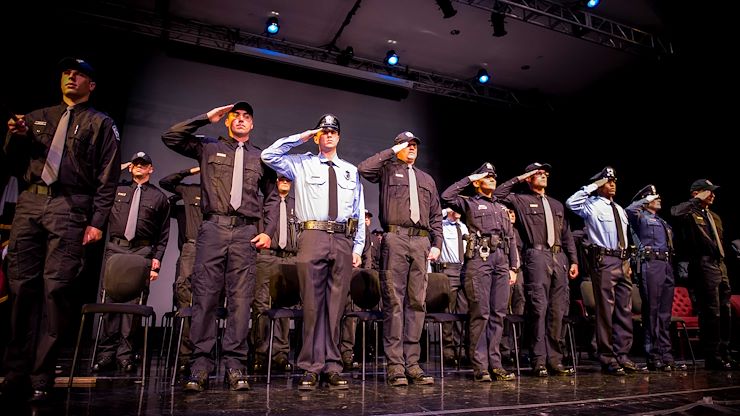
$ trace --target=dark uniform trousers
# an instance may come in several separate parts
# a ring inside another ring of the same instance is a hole
[[[726,268],[723,261],[710,256],[702,256],[701,258],[691,261],[689,274],[697,299],[702,340],[706,359],[727,359],[729,355],[729,348],[731,332],[731,308],[730,303],[731,289]]]
[[[528,313],[532,350],[532,363],[533,367],[548,365],[555,367],[561,363],[563,354],[561,342],[562,322],[567,310],[568,302],[568,274],[569,262],[567,256],[562,252],[557,253],[529,248],[524,251],[523,268],[526,298],[529,303]]]
[[[596,306],[596,317],[597,321],[596,330],[597,354],[602,365],[607,366],[615,362],[622,364],[627,359],[633,340],[632,311],[631,303],[632,281],[628,274],[629,268],[629,262],[616,257],[603,255],[600,261],[595,261],[592,280]]]
[[[344,311],[352,270],[352,257],[353,240],[340,233],[329,233],[319,230],[303,230],[298,239],[298,254],[296,262],[304,314],[303,337],[303,345],[298,358],[298,367],[309,372],[317,373],[342,372],[342,365],[339,344],[340,321]]]
[[[646,330],[645,343],[645,349],[649,360],[654,361],[673,362],[672,348],[669,329],[671,321],[675,282],[672,267],[670,261],[655,259],[643,259],[640,268],[640,288],[643,301],[642,310],[642,322]]]
[[[418,364],[421,350],[419,343],[423,329],[426,310],[425,302],[428,281],[427,270],[427,259],[431,244],[428,237],[412,236],[388,232],[383,235],[381,246],[381,266],[380,275],[383,305],[383,325],[384,347],[387,359],[387,371],[389,375],[403,374],[405,362],[405,372],[416,375],[420,370]]]
[[[25,374],[30,374],[33,388],[47,390],[53,387],[55,366],[59,352],[59,337],[68,330],[69,318],[72,314],[69,293],[71,283],[78,275],[82,266],[83,252],[82,239],[92,207],[92,197],[84,195],[50,197],[25,191],[19,197],[11,231],[8,256],[8,277],[12,302],[11,321],[11,340],[8,346],[4,363],[8,371],[7,379],[12,380]]]
[[[120,361],[133,359],[135,329],[140,327],[140,317],[135,317],[129,314],[103,314],[101,318],[103,322],[101,337],[99,344],[97,361],[101,361],[105,357],[115,357]],[[152,254],[152,246],[144,246],[132,248],[120,246],[112,242],[108,242],[106,246],[105,258],[105,262],[114,254],[132,254],[139,255],[146,258],[151,258]],[[143,294],[144,297],[141,303],[146,305],[148,294],[148,283]],[[138,297],[126,303],[133,304],[138,304],[142,298]],[[104,302],[114,302],[109,299],[105,299]],[[102,268],[105,270],[105,263]]]
[[[460,277],[462,264],[452,264],[447,268],[442,271],[448,276],[450,287],[450,298],[449,311],[452,313],[459,313],[464,314],[468,313],[468,303]],[[443,328],[444,359],[453,358],[457,355],[456,347],[462,345],[462,336],[463,322],[456,322],[454,323],[444,323]]]
[[[270,290],[270,280],[280,274],[280,265],[285,264],[295,264],[297,258],[293,255],[282,257],[270,254],[259,253],[257,256],[256,271],[257,269],[255,295],[252,307],[252,327],[250,331],[250,341],[256,355],[266,357],[269,351],[269,319],[259,316],[271,308]],[[273,350],[273,358],[282,355],[288,356],[289,351],[289,331],[290,323],[288,318],[275,320]]]
[[[183,244],[177,266],[178,272],[175,282],[174,293],[175,293],[177,308],[180,309],[190,306],[192,299],[192,291],[191,278],[194,268],[196,249],[196,245],[194,241],[188,241]],[[179,361],[184,362],[188,362],[193,351],[193,344],[190,335],[190,328],[191,324],[190,319],[183,319],[182,342],[179,354]]]
[[[245,370],[248,357],[248,339],[250,308],[254,294],[256,265],[256,249],[250,241],[257,235],[257,224],[247,224],[234,226],[221,224],[207,219],[201,225],[196,244],[196,259],[191,281],[193,293],[193,315],[190,334],[194,347],[191,368],[193,372],[202,371],[209,373],[215,369],[213,353],[217,336],[216,310],[219,305],[221,291],[225,288],[227,311],[226,327],[222,342],[222,355],[225,367]]]
[[[509,295],[509,260],[503,249],[498,249],[490,253],[485,261],[478,255],[466,261],[463,271],[463,282],[469,304],[470,318],[470,343],[469,354],[474,370],[485,371],[491,369],[502,368],[500,349],[504,318],[507,312]]]
[[[516,315],[523,315],[525,311],[526,300],[525,297],[523,270],[521,268],[517,275],[517,279],[514,285],[510,285],[509,300],[509,313]],[[500,346],[500,350],[502,357],[510,357],[515,348],[514,339],[514,335],[510,325],[504,325],[503,332],[502,341]],[[522,337],[526,336],[526,333],[521,333],[525,331],[520,331],[517,335]]]

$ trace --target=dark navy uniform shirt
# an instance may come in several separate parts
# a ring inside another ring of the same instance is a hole
[[[134,241],[148,240],[152,248],[153,258],[161,261],[163,257],[168,242],[170,221],[169,216],[169,201],[166,195],[155,186],[147,182],[142,184],[135,236]],[[124,234],[131,206],[130,205],[137,184],[133,183],[129,185],[117,187],[114,205],[110,215],[109,232],[110,237],[124,239]]]

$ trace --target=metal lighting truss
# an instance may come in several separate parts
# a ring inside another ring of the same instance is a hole
[[[496,11],[512,18],[622,51],[642,55],[651,55],[659,57],[674,54],[673,48],[670,42],[650,33],[598,16],[579,7],[574,6],[578,1],[567,1],[560,4],[553,1],[541,0],[453,0],[456,2],[491,12]]]

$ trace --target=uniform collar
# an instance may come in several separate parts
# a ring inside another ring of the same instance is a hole
[[[220,136],[218,140],[230,147],[231,149],[236,150],[239,142],[233,138],[229,137]],[[250,145],[251,139],[245,142],[244,143],[244,149],[248,151],[250,150]]]

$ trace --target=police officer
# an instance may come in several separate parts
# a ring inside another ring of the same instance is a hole
[[[443,241],[440,213],[441,207],[435,182],[430,175],[414,166],[418,154],[419,138],[408,130],[396,136],[393,147],[377,153],[359,164],[358,168],[363,177],[371,182],[380,184],[380,222],[385,232],[381,246],[381,264],[380,277],[382,293],[384,319],[383,323],[384,347],[387,359],[387,382],[394,386],[407,386],[409,378],[412,383],[424,385],[434,383],[434,379],[423,372],[419,365],[420,347],[419,342],[424,324],[427,281],[427,264],[429,260],[434,261],[439,257]]]
[[[498,202],[493,194],[496,187],[496,177],[494,165],[486,162],[472,174],[454,183],[443,192],[442,199],[446,205],[463,214],[470,233],[466,258],[462,272],[462,278],[468,300],[470,313],[470,356],[474,371],[474,381],[479,382],[492,382],[492,375],[498,380],[513,380],[515,375],[503,369],[501,361],[500,346],[503,330],[503,321],[507,311],[509,295],[509,286],[515,283],[520,266],[520,262],[513,233],[513,227],[508,216],[506,207]],[[461,194],[471,183],[475,189],[475,196],[468,197]]]
[[[463,237],[469,234],[467,226],[461,220],[461,214],[448,208],[443,210],[442,226],[444,239],[439,261],[433,265],[437,272],[443,273],[448,277],[450,286],[450,295],[449,312],[466,314],[468,310],[468,303],[460,277],[467,243]],[[461,322],[443,324],[443,343],[444,347],[443,358],[446,364],[452,366],[457,366],[460,358],[456,352],[456,347],[461,345],[462,324]]]
[[[360,266],[365,237],[365,227],[355,227],[364,213],[364,200],[362,184],[356,167],[338,157],[337,148],[340,138],[340,122],[333,114],[326,114],[320,118],[315,129],[309,130],[280,139],[263,151],[262,158],[266,164],[293,181],[296,200],[296,216],[302,230],[298,240],[297,268],[304,311],[303,346],[298,358],[298,366],[305,371],[298,384],[299,390],[314,390],[318,384],[319,372],[323,375],[330,388],[347,389],[349,382],[340,375],[342,364],[339,348],[340,321],[344,310],[352,268]],[[286,154],[293,148],[310,139],[318,144],[319,154]]]
[[[603,372],[613,375],[623,375],[627,372],[639,372],[644,371],[627,357],[633,341],[631,303],[632,282],[627,245],[627,217],[624,209],[613,200],[616,193],[616,179],[615,170],[608,166],[591,178],[592,183],[583,187],[566,200],[566,204],[570,210],[585,220],[587,235],[593,245],[586,247],[593,272],[591,279],[593,283],[596,306],[596,331],[597,351]]]
[[[519,219],[517,226],[522,243],[524,285],[528,307],[528,320],[531,343],[531,362],[534,373],[540,377],[548,377],[548,371],[556,375],[573,375],[573,369],[563,367],[562,362],[563,353],[561,344],[562,322],[567,311],[569,291],[568,286],[568,278],[575,279],[578,274],[577,253],[562,203],[545,194],[552,165],[535,162],[527,166],[524,173],[501,184],[494,192],[495,197],[510,204]],[[514,194],[511,189],[519,182],[525,182],[528,186],[526,191]]]
[[[690,283],[694,288],[697,299],[703,347],[705,352],[705,367],[709,369],[726,370],[739,369],[738,363],[731,358],[729,347],[731,331],[730,321],[731,315],[730,303],[731,289],[724,260],[725,254],[723,243],[723,229],[720,217],[709,208],[715,201],[715,191],[720,187],[705,179],[697,179],[690,187],[691,199],[672,207],[671,214],[679,219],[681,251],[689,262],[689,275]]]
[[[253,372],[262,374],[267,368],[267,357],[269,349],[269,320],[260,316],[270,308],[270,281],[275,279],[281,272],[281,264],[294,264],[297,252],[297,221],[295,217],[295,197],[290,193],[292,181],[284,176],[279,176],[277,180],[277,188],[279,199],[278,212],[276,216],[278,226],[271,238],[271,245],[269,249],[261,249],[257,257],[257,278],[254,302],[252,308],[252,327],[250,331],[250,337],[254,350],[254,357]],[[276,369],[286,372],[292,371],[292,366],[288,360],[289,346],[289,327],[290,323],[288,318],[282,318],[275,321],[272,359]]]
[[[70,310],[70,284],[80,271],[84,254],[83,246],[100,240],[113,202],[120,171],[119,137],[113,119],[89,106],[89,99],[96,86],[94,68],[82,59],[65,58],[58,65],[61,80],[62,104],[34,111],[26,115],[17,115],[9,120],[5,151],[14,158],[29,160],[23,180],[30,185],[19,197],[12,227],[8,258],[8,274],[12,297],[12,334],[4,362],[8,372],[4,384],[12,397],[27,397],[26,388],[29,376],[33,392],[32,400],[44,400],[53,386],[55,367],[59,351],[59,336],[66,332]],[[41,316],[31,312],[40,309],[46,310]]]
[[[169,201],[165,194],[155,186],[148,182],[154,170],[151,157],[143,152],[137,152],[131,158],[131,164],[128,169],[134,181],[129,185],[124,185],[117,188],[115,201],[111,212],[108,231],[109,237],[105,254],[106,261],[114,254],[135,254],[152,260],[150,280],[156,281],[169,236]],[[93,371],[100,371],[111,368],[117,358],[119,368],[125,372],[135,371],[135,364],[133,360],[133,339],[136,328],[140,326],[131,315],[117,314],[103,314],[103,331]],[[142,304],[146,304],[148,288],[143,293]],[[138,304],[141,300],[137,297],[127,303]]]
[[[673,230],[657,213],[661,208],[661,199],[654,185],[650,184],[641,189],[633,198],[632,202],[626,209],[633,236],[633,240],[638,249],[635,262],[642,303],[642,319],[644,331],[645,348],[648,361],[648,369],[652,371],[664,371],[685,370],[687,366],[675,362],[672,356],[670,330],[675,281],[672,267],[673,245]]]
[[[184,385],[184,390],[199,392],[207,388],[208,375],[215,367],[212,351],[216,342],[216,311],[222,290],[225,290],[228,316],[225,333],[222,343],[222,355],[226,368],[226,379],[231,390],[246,390],[250,388],[246,373],[250,308],[254,294],[256,250],[269,247],[275,224],[269,215],[264,217],[265,233],[258,233],[258,223],[263,216],[263,199],[265,212],[270,213],[276,200],[273,191],[276,180],[275,173],[259,161],[260,150],[249,142],[253,126],[253,110],[251,105],[244,101],[212,109],[207,113],[177,124],[163,134],[162,139],[167,146],[179,153],[198,161],[201,168],[202,211],[204,216],[196,241],[196,261],[191,281],[193,292],[193,312],[190,335],[194,345],[191,375]],[[217,141],[205,141],[195,135],[196,129],[221,120],[224,115],[229,137],[219,137]]]
[[[520,266],[515,283],[510,286],[509,303],[509,313],[520,316],[524,314],[526,301],[524,291],[524,280],[522,268]],[[516,357],[512,357],[512,352],[515,346],[514,333],[509,325],[504,326],[501,347],[502,362],[505,364],[514,364]],[[517,251],[520,259],[522,258],[523,243],[517,227],[516,214],[514,210],[507,207],[507,212],[513,227],[514,238],[516,242]]]
[[[174,205],[171,199],[171,217],[177,217],[178,229],[178,246],[180,253],[177,265],[177,274],[174,284],[174,290],[176,305],[179,310],[192,304],[192,297],[191,276],[194,269],[196,240],[203,217],[201,209],[201,185],[197,183],[183,183],[186,178],[200,173],[200,167],[196,166],[191,168],[169,175],[159,181],[159,185],[164,189],[174,194],[177,199],[182,201],[182,206]],[[189,371],[189,364],[193,348],[192,340],[190,338],[190,319],[184,319],[182,333],[182,340],[177,363],[179,374],[186,375]],[[172,215],[176,210],[178,214]]]

